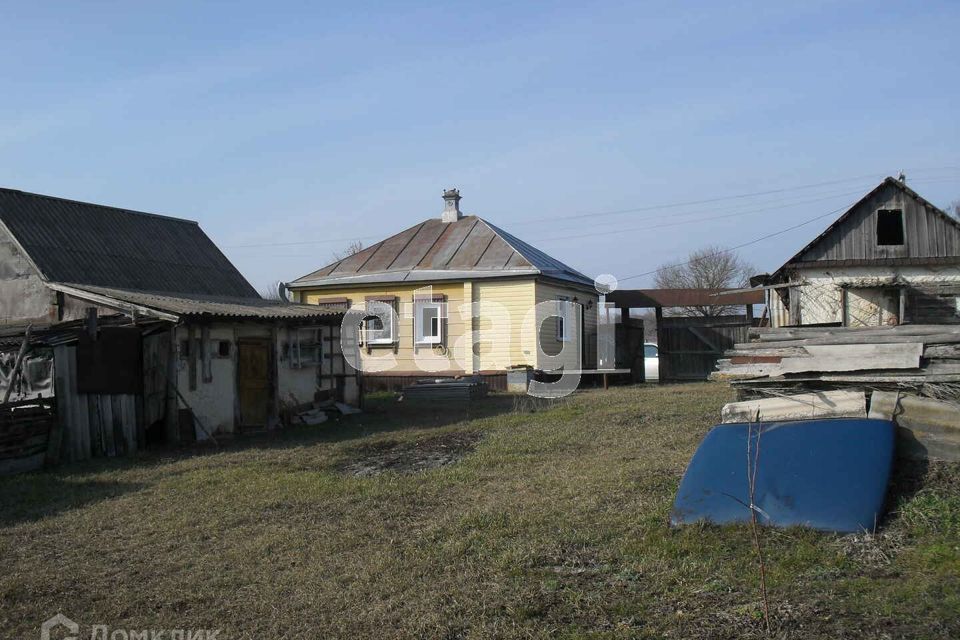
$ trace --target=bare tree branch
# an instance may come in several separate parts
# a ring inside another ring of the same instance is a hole
[[[953,201],[945,208],[945,212],[956,219],[960,220],[960,199],[958,199]]]
[[[332,253],[332,261],[334,262],[343,260],[348,257],[360,252],[365,248],[362,242],[358,240],[354,240],[348,244],[348,245],[344,250]]]
[[[742,259],[735,253],[718,246],[709,246],[696,250],[690,254],[687,262],[680,264],[669,264],[661,266],[655,275],[655,287],[660,288],[678,288],[711,289],[734,288],[748,286],[749,278],[755,271],[754,267]],[[683,308],[679,311],[687,315],[709,316],[728,315],[736,311],[737,306],[696,306]]]

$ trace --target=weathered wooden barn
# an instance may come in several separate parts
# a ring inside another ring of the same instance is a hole
[[[333,309],[263,300],[195,222],[0,188],[0,400],[20,401],[4,418],[20,424],[17,411],[38,397],[55,399],[56,427],[45,440],[31,431],[27,451],[15,451],[16,434],[0,435],[0,456],[32,452],[33,457],[75,460],[92,456],[129,454],[153,440],[175,442],[275,425],[285,407],[305,404],[320,396],[353,404],[360,403],[360,374],[346,363],[340,350],[341,313]]]
[[[765,287],[772,326],[829,325],[856,327],[903,324],[960,324],[960,223],[910,189],[903,180],[888,177],[771,275],[756,276],[753,285]]]

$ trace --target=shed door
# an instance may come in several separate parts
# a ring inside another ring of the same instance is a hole
[[[240,425],[245,426],[263,426],[267,422],[270,398],[269,355],[269,345],[267,341],[253,340],[241,340],[238,345],[238,381],[240,416]]]

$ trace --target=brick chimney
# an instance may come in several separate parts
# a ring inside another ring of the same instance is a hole
[[[455,222],[463,217],[459,207],[459,202],[461,199],[458,189],[452,188],[444,191],[443,196],[445,204],[441,217],[442,222],[447,223]]]

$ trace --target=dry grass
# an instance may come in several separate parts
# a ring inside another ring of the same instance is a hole
[[[98,461],[50,473],[0,479],[0,637],[37,638],[39,623],[59,610],[85,626],[104,623],[113,628],[222,628],[221,638],[367,637],[378,638],[506,638],[763,637],[750,534],[746,527],[670,529],[666,523],[673,495],[687,461],[729,394],[724,386],[704,384],[591,391],[557,403],[515,404],[512,398],[494,398],[473,408],[399,405],[381,398],[367,414],[211,451],[147,456],[133,461]],[[774,638],[957,637],[960,631],[960,470],[956,465],[903,468],[891,496],[895,512],[877,535],[842,538],[803,530],[763,531]],[[413,473],[421,450],[442,458],[442,465]],[[353,475],[372,458],[389,460],[375,475]],[[448,460],[451,442],[470,445]]]

